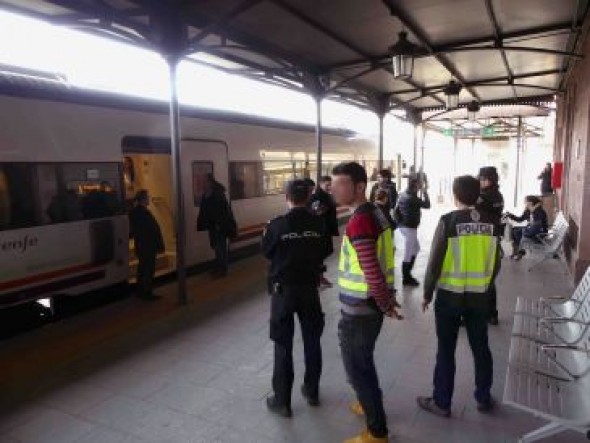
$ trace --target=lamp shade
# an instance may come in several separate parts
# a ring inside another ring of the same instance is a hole
[[[444,90],[444,93],[446,97],[446,105],[447,109],[456,109],[459,105],[459,95],[462,89],[462,86],[453,80],[451,80]]]
[[[399,33],[398,41],[390,47],[390,52],[392,59],[392,66],[395,79],[396,78],[411,78],[413,73],[414,61],[415,57],[421,55],[424,51],[421,47],[411,42],[407,38],[407,33],[403,31]]]

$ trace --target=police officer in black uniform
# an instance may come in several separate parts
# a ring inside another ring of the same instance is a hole
[[[480,196],[476,205],[476,209],[491,216],[493,221],[500,236],[503,231],[503,228],[501,220],[504,207],[504,199],[499,190],[499,176],[495,167],[481,167],[478,176],[480,183]],[[498,325],[497,293],[495,282],[493,282],[489,291],[489,323],[492,325]]]
[[[324,326],[324,316],[319,298],[318,285],[323,263],[329,252],[326,232],[321,218],[311,213],[306,207],[309,195],[308,186],[304,180],[295,180],[288,183],[286,190],[287,201],[290,209],[285,215],[277,217],[268,224],[262,239],[263,254],[271,261],[269,272],[269,290],[272,297],[271,304],[270,337],[275,343],[274,358],[274,368],[272,382],[274,394],[267,398],[267,406],[269,410],[284,417],[291,417],[291,394],[294,376],[292,351],[294,331],[294,314],[298,316],[302,332],[305,362],[305,374],[301,392],[311,406],[319,406],[319,383],[322,367],[322,356],[320,339]]]

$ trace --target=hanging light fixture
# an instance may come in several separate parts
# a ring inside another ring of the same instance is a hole
[[[471,121],[475,121],[476,119],[477,114],[480,110],[480,104],[476,100],[472,100],[467,106],[468,120]]]
[[[456,109],[459,105],[459,95],[462,89],[462,86],[454,80],[451,80],[448,85],[444,89],[444,93],[446,97],[446,106],[447,110]]]
[[[419,56],[424,52],[421,47],[411,42],[407,38],[407,33],[404,31],[400,32],[398,41],[390,47],[390,51],[392,59],[392,63],[393,73],[395,78],[411,78],[413,74],[414,61],[415,57]]]

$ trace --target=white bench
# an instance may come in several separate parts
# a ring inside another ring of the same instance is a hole
[[[515,329],[517,318],[536,318],[540,324],[536,335],[530,330],[530,336],[513,335],[510,346],[508,367],[503,398],[504,403],[549,421],[548,424],[523,436],[519,441],[526,443],[549,437],[565,430],[573,430],[583,434],[590,438],[590,328],[587,324],[590,320],[590,299],[579,286],[574,293],[579,301],[579,307],[571,299],[554,306],[546,301],[538,303],[537,314],[550,314],[545,318],[520,312],[515,315]],[[571,318],[561,316],[567,306],[572,306]],[[590,271],[587,271],[583,281],[587,280]],[[557,326],[558,330],[551,332]]]
[[[541,259],[539,260],[526,270],[530,272],[531,270],[545,261],[553,258],[557,256],[560,257],[561,249],[569,228],[569,225],[562,212],[559,212],[553,225],[547,234],[541,234],[536,237],[536,241],[525,237],[523,237],[520,247],[533,255],[536,254],[541,256]]]
[[[526,338],[540,343],[551,344],[576,344],[580,341],[582,336],[590,326],[590,312],[588,312],[590,305],[586,302],[590,293],[590,267],[589,267],[570,298],[556,297],[534,299],[523,297],[518,297],[516,307],[512,335]]]

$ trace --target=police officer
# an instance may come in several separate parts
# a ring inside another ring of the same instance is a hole
[[[502,195],[499,190],[499,177],[495,167],[480,167],[479,176],[481,192],[476,207],[479,211],[486,212],[493,217],[494,222],[497,226],[498,230],[498,235],[501,237],[503,231],[501,222],[504,205],[504,200]],[[490,294],[489,305],[490,309],[489,316],[489,323],[492,325],[498,325],[497,294],[495,282],[490,287]]]
[[[493,364],[488,342],[487,330],[489,290],[498,272],[499,260],[499,246],[495,218],[487,213],[478,211],[475,207],[480,193],[480,184],[476,178],[469,176],[455,178],[453,189],[457,209],[441,217],[434,237],[425,280],[423,311],[428,310],[436,287],[435,317],[438,347],[434,377],[434,388],[432,396],[417,398],[418,405],[425,410],[440,416],[450,417],[455,373],[455,351],[461,319],[464,319],[470,345],[475,363],[475,396],[480,412],[490,411],[494,404],[491,395]]]
[[[274,394],[267,398],[267,406],[270,411],[285,417],[292,417],[291,394],[294,376],[292,351],[294,331],[294,314],[298,315],[303,339],[305,362],[305,374],[301,392],[311,406],[319,406],[319,383],[322,367],[322,356],[320,339],[324,326],[324,316],[318,294],[318,285],[323,263],[328,254],[327,237],[322,219],[308,211],[309,188],[305,180],[295,180],[287,184],[286,194],[289,212],[272,220],[268,225],[263,236],[262,245],[263,253],[271,262],[269,272],[269,284],[272,298],[271,303],[270,337],[274,342],[274,366],[272,384]]]

